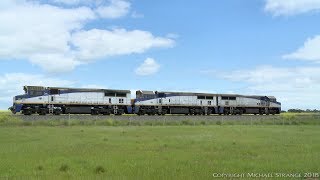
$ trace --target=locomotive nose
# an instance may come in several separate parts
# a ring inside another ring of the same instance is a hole
[[[8,108],[8,110],[9,110],[14,114],[16,114],[15,107],[14,105]]]

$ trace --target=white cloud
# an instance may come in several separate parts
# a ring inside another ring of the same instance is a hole
[[[315,108],[320,109],[320,106],[318,101],[319,97],[320,85],[320,67],[304,67],[286,68],[267,66],[262,66],[254,69],[250,69],[227,72],[222,73],[221,78],[234,82],[246,83],[248,87],[244,89],[242,93],[252,94],[269,95],[273,95],[277,97],[282,103],[283,109],[294,108]]]
[[[136,67],[135,73],[138,75],[142,76],[146,76],[154,74],[158,72],[160,68],[160,66],[155,60],[151,58],[147,58],[137,69]]]
[[[151,48],[158,47],[171,47],[174,41],[169,38],[156,37],[147,31],[136,30],[130,31],[124,29],[106,30],[99,30],[95,29],[83,30],[86,23],[99,18],[94,9],[88,6],[66,8],[47,4],[40,4],[39,1],[13,0],[4,0],[0,2],[0,59],[12,60],[13,59],[26,60],[50,72],[59,72],[70,71],[79,65],[94,61],[102,58],[117,55],[124,55],[134,53],[142,53]],[[110,12],[108,16],[104,16],[104,18],[114,18],[124,15],[128,10],[129,6],[128,2],[121,0],[113,0],[109,6],[102,5],[109,8]],[[71,1],[74,3],[83,3],[84,1]]]
[[[128,14],[130,10],[131,4],[128,0],[52,0],[48,2],[50,2],[54,4],[63,4],[69,6],[75,6],[84,5],[89,6],[87,5],[93,6],[94,10],[100,17],[107,18],[112,18],[110,19],[118,18],[122,17]]]
[[[122,0],[111,0],[111,1],[110,5],[105,6],[101,6],[96,9],[96,11],[99,15],[100,16],[104,18],[117,18],[122,17],[128,14],[131,5],[129,2]]]
[[[320,9],[320,0],[266,0],[265,9],[266,11],[271,13],[276,16],[285,15],[285,16],[299,14],[308,12],[313,11],[319,11]]]
[[[40,67],[48,72],[68,72],[72,70],[78,65],[83,64],[82,62],[76,60],[72,57],[69,57],[65,55],[59,54],[52,54],[46,53],[48,54],[35,54],[31,56],[30,57],[30,62],[36,65],[40,66]]]
[[[86,3],[84,4],[88,3],[89,0],[52,0],[51,2],[55,3],[59,3],[69,5],[74,5],[82,4]]]
[[[78,51],[77,54],[78,59],[80,59],[84,61],[88,61],[104,57],[119,55],[137,53],[142,53],[151,48],[160,47],[170,47],[174,45],[174,41],[168,38],[154,37],[150,32],[138,30],[128,31],[124,29],[115,29],[111,31],[94,29],[87,31],[81,31],[73,34],[71,42],[75,45]]]
[[[320,36],[318,35],[313,38],[309,38],[304,44],[304,45],[294,52],[290,54],[284,55],[283,58],[288,59],[294,59],[310,61],[316,62],[320,62]]]
[[[135,11],[134,10],[131,14],[131,17],[134,18],[143,18],[144,16],[144,15]]]
[[[296,73],[291,70],[292,69],[284,68],[275,68],[271,66],[262,66],[252,70],[235,70],[237,71],[228,72],[224,74],[223,75],[224,78],[233,81],[245,81],[251,83],[260,84],[260,83],[264,84],[265,82],[269,83],[273,81],[277,78],[281,79],[285,79],[290,77],[294,75]]]
[[[37,74],[14,73],[13,73],[9,73],[1,75],[0,76],[0,97],[1,101],[0,108],[5,109],[12,103],[12,98],[17,95],[22,94],[24,93],[22,87],[25,85],[31,85],[44,86],[48,87],[49,86],[68,87],[73,86],[74,82],[63,80],[56,78],[51,78],[43,75]]]
[[[100,6],[106,4],[110,4],[110,1],[112,0],[43,0],[46,2],[53,4],[59,4],[57,5],[62,4],[68,6],[79,6],[83,5]],[[32,1],[36,1],[38,0],[34,0]]]
[[[0,24],[2,24],[0,31],[0,59],[26,59],[35,64],[42,66],[45,64],[50,64],[50,66],[45,66],[45,69],[51,71],[51,70],[56,71],[66,62],[65,66],[77,63],[73,59],[68,57],[72,50],[69,43],[71,36],[71,32],[82,28],[84,23],[89,20],[95,18],[94,13],[88,8],[83,7],[72,9],[64,9],[49,5],[43,5],[25,2],[20,4],[11,4],[8,8],[0,10]],[[60,60],[65,60],[69,60],[65,62]],[[55,58],[59,56],[59,60]],[[71,63],[68,61],[74,61]],[[70,67],[71,70],[74,67]],[[63,72],[66,69],[62,69]]]

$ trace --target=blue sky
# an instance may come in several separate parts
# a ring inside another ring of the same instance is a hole
[[[5,0],[0,2],[0,109],[6,109],[11,103],[14,95],[23,93],[22,85],[31,85],[106,88],[138,90],[136,89],[181,91],[273,95],[281,101],[284,109],[293,108],[320,108],[318,101],[320,86],[320,28],[319,24],[320,14],[320,0],[260,0],[240,1],[236,0],[214,1],[210,0],[192,1],[175,0],[171,1],[125,0]]]

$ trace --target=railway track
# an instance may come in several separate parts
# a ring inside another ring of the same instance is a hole
[[[14,117],[21,119],[25,121],[42,120],[70,120],[68,119],[77,120],[103,120],[107,119],[120,120],[141,121],[150,120],[169,120],[167,121],[174,120],[178,121],[181,120],[235,120],[259,120],[274,119],[278,119],[282,118],[278,115],[268,115],[270,116],[264,115],[230,115],[226,116],[222,115],[222,116],[217,115],[203,116],[193,116],[177,115],[173,115],[157,116],[159,115],[151,116],[126,115],[119,116],[111,115],[106,116],[102,115],[81,115],[77,114],[67,115],[61,115],[57,116],[53,115],[45,115],[47,116],[35,115],[29,116],[17,114],[18,115],[11,115]]]

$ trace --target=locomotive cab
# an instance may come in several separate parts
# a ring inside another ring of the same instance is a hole
[[[45,93],[45,88],[40,86],[24,86],[23,89],[25,93],[21,95],[14,96],[13,99],[13,104],[12,106],[8,108],[13,114],[17,114],[16,113],[21,111],[23,106],[23,102],[29,98],[40,96],[43,96]]]

